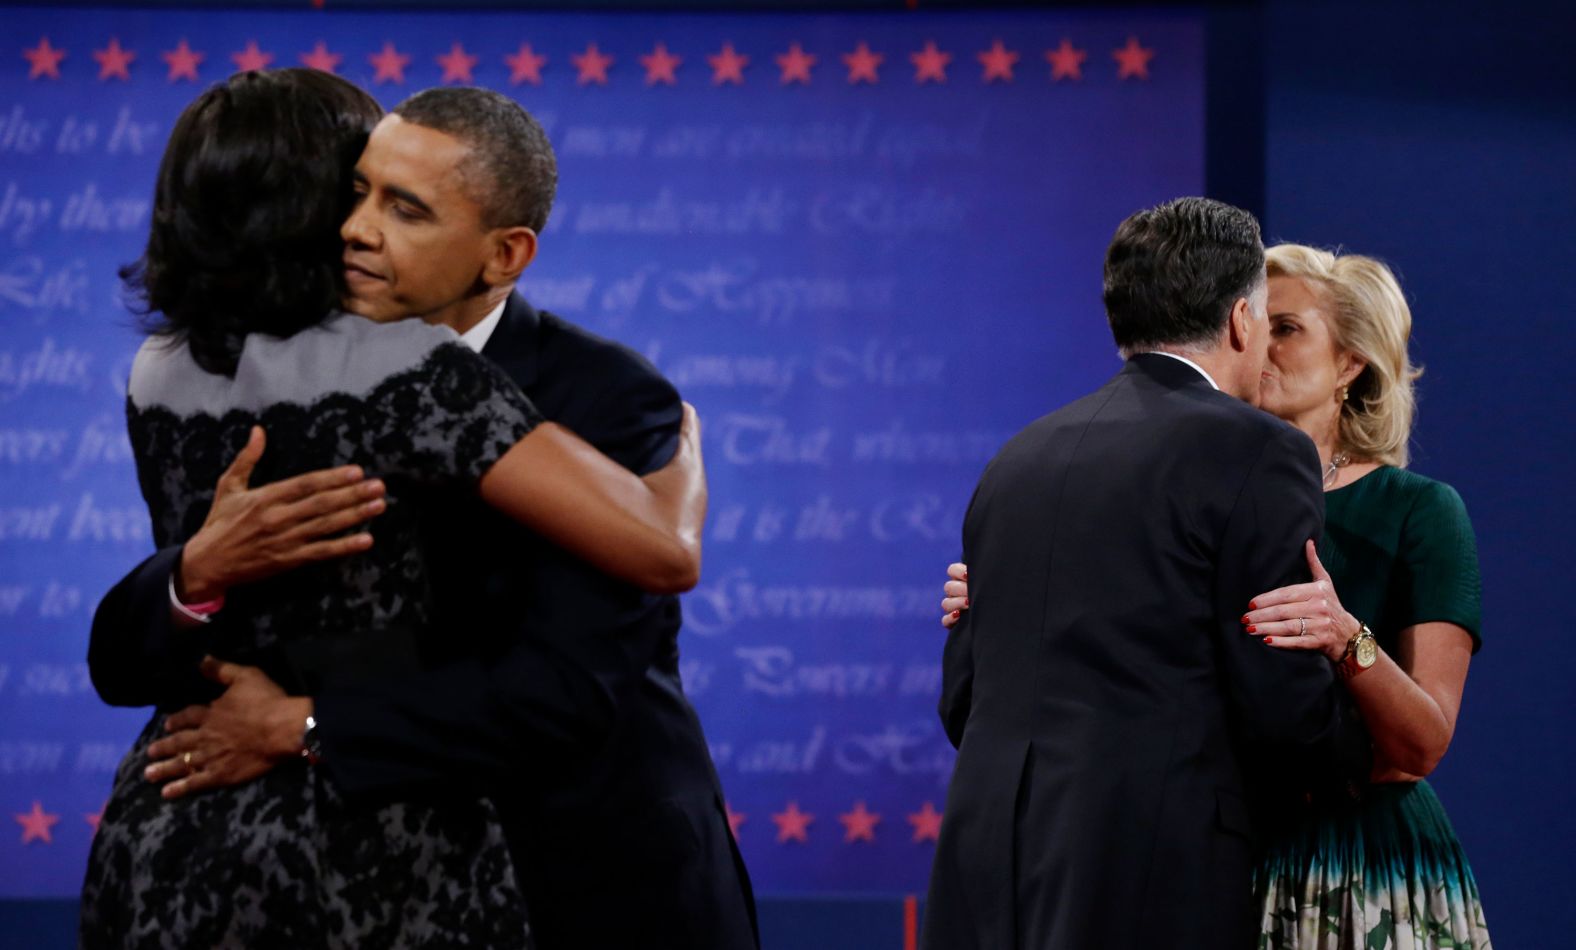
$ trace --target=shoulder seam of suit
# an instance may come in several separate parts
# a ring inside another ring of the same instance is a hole
[[[1070,467],[1090,429],[1103,410],[1126,382],[1119,379],[1118,384],[1110,387],[1103,401],[1090,414],[1080,431],[1077,440],[1073,445],[1059,475],[1061,480],[1056,500],[1051,510],[1053,517],[1060,513],[1067,486],[1066,470]],[[1045,627],[1052,613],[1042,605],[1040,630],[1036,634],[1042,641],[1046,632]],[[1052,545],[1046,565],[1046,571],[1048,575],[1054,571],[1056,559],[1056,547]],[[1047,584],[1046,597],[1052,596],[1054,590]]]
[[[578,359],[578,363],[595,363],[598,359],[613,360],[671,383],[650,360],[629,344],[596,333],[563,318],[545,311],[539,311],[543,327],[556,323],[553,329],[578,343],[578,355],[589,359]]]
[[[1271,436],[1263,441],[1258,454],[1247,468],[1234,496],[1231,508],[1227,514],[1226,523],[1230,524],[1235,517],[1241,501],[1253,479],[1254,474],[1259,468],[1271,446],[1286,438],[1288,433],[1283,430],[1271,428],[1269,431]]]

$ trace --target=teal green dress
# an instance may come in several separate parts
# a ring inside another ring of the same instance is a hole
[[[1353,800],[1322,800],[1295,808],[1282,826],[1271,831],[1267,853],[1257,872],[1255,886],[1262,908],[1260,947],[1269,950],[1413,950],[1441,947],[1485,950],[1491,946],[1477,887],[1465,856],[1441,804],[1426,782],[1366,785]],[[1462,626],[1480,646],[1480,584],[1474,537],[1464,506],[1452,487],[1401,469],[1382,467],[1352,484],[1326,493],[1326,530],[1319,552],[1345,608],[1372,628],[1381,647],[1394,657],[1399,630],[1422,622],[1441,621]]]

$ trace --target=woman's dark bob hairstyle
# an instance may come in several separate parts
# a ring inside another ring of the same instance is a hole
[[[158,173],[149,238],[143,257],[119,272],[149,320],[149,332],[185,340],[198,364],[211,373],[233,375],[245,336],[253,332],[285,337],[318,323],[339,304],[343,291],[340,229],[352,202],[352,171],[371,130],[383,113],[368,93],[339,77],[317,70],[293,68],[274,71],[240,73],[204,92],[184,110],[174,127]]]

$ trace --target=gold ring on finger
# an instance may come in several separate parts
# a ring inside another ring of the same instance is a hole
[[[182,760],[185,766],[189,768],[191,767],[193,757],[192,752],[188,751],[183,754]]]

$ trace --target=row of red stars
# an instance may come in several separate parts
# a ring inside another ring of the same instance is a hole
[[[923,49],[909,54],[915,84],[944,83],[954,55],[928,40]],[[1021,54],[996,39],[990,48],[976,53],[983,82],[1012,82]],[[841,54],[849,84],[876,84],[886,56],[861,41],[853,51]],[[1059,47],[1044,52],[1052,81],[1081,80],[1088,53],[1064,37]],[[684,60],[659,42],[650,53],[637,57],[645,72],[646,85],[677,85],[677,70]],[[571,55],[578,85],[606,85],[614,59],[591,42],[583,52]],[[1125,46],[1112,51],[1118,78],[1147,80],[1154,51],[1130,36]],[[704,57],[712,70],[712,83],[742,85],[751,57],[738,52],[728,41],[718,53]],[[92,51],[101,81],[130,79],[129,69],[137,54],[112,37],[106,48]],[[775,56],[781,85],[809,83],[818,58],[794,42],[787,51]],[[60,79],[60,63],[68,56],[65,49],[53,47],[47,36],[21,54],[29,62],[29,79]],[[175,49],[161,52],[169,81],[199,81],[198,69],[207,54],[192,49],[183,37]],[[540,85],[547,57],[534,51],[529,43],[523,43],[516,53],[503,57],[511,71],[510,83]],[[402,83],[411,58],[386,41],[380,51],[367,57],[375,72],[374,83]],[[472,83],[472,72],[481,60],[456,41],[447,53],[434,58],[443,70],[442,82]],[[259,49],[255,41],[248,41],[245,48],[229,55],[238,71],[266,69],[274,62],[274,54]],[[345,55],[330,51],[320,39],[312,50],[297,55],[301,65],[335,73]]]
[[[784,811],[770,813],[771,820],[776,827],[775,841],[780,844],[789,842],[808,843],[809,827],[815,820],[815,815],[801,810],[796,801],[789,801]],[[843,825],[843,842],[875,842],[876,826],[882,821],[882,815],[868,810],[864,801],[857,801],[851,811],[837,814],[837,820]],[[912,828],[911,840],[915,843],[938,840],[942,817],[932,802],[926,801],[919,811],[905,815]],[[739,834],[739,829],[747,820],[747,814],[736,812],[727,804],[727,820],[736,839]]]
[[[60,814],[46,812],[39,801],[35,800],[30,811],[14,814],[14,820],[22,827],[21,844],[27,844],[34,841],[41,841],[47,844],[52,843],[52,829],[60,820]],[[95,813],[84,813],[83,817],[96,834],[102,815],[102,809]]]
[[[782,843],[793,841],[807,844],[810,825],[815,821],[815,815],[801,810],[796,801],[789,801],[785,810],[769,815],[777,828],[776,841]],[[52,830],[60,820],[60,814],[46,812],[36,799],[29,811],[15,814],[14,819],[21,827],[21,843],[25,845],[35,841],[52,844]],[[843,841],[848,842],[874,842],[876,829],[882,818],[881,814],[869,811],[864,801],[857,801],[851,811],[836,816],[844,828]],[[912,827],[912,842],[934,841],[938,839],[942,816],[928,800],[917,812],[907,814],[907,821]],[[747,813],[736,812],[728,805],[727,819],[735,838],[748,819]],[[84,814],[83,818],[96,832],[102,816],[102,809],[99,813]]]

